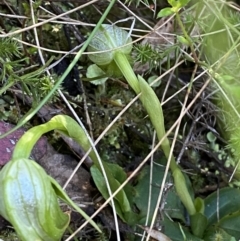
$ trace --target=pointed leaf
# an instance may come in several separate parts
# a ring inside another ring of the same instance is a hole
[[[49,178],[56,194],[57,196],[74,209],[82,215],[84,219],[86,219],[97,231],[101,233],[102,232],[95,222],[91,219],[90,218],[84,211],[73,202],[62,188],[54,179],[49,176]]]
[[[239,211],[232,214],[221,219],[218,226],[225,230],[226,232],[234,237],[238,240],[240,239],[240,211]]]
[[[168,7],[163,9],[158,13],[157,18],[166,17],[171,15],[174,14],[174,11],[172,10],[173,9]]]
[[[208,219],[208,226],[215,224],[218,222],[218,214],[220,219],[229,214],[237,211],[240,210],[240,190],[235,188],[225,187],[227,188],[221,188],[219,192],[215,192],[209,195],[205,200],[205,210],[204,214]]]
[[[207,226],[207,220],[206,216],[205,216],[201,213],[195,213],[194,215],[190,216],[191,223],[191,227],[192,233],[198,237],[202,238],[204,233]]]

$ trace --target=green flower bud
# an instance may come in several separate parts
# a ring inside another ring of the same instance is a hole
[[[49,177],[42,167],[33,161],[25,158],[18,159],[12,160],[3,167],[0,173],[0,214],[13,225],[20,238],[24,241],[59,241],[63,234],[69,223],[69,215],[63,213],[59,206],[57,196],[53,188]]]

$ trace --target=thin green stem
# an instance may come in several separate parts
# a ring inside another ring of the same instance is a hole
[[[179,14],[180,13],[176,12],[176,18],[179,25],[184,35],[184,36],[187,40],[189,44],[189,46],[193,55],[194,60],[197,65],[198,61],[199,63],[198,58],[193,45],[192,42],[192,41],[187,32],[183,24]]]
[[[134,72],[126,56],[122,52],[118,51],[114,54],[114,60],[117,65],[121,71],[123,75],[126,79],[128,83],[135,92],[137,94],[141,93],[140,92],[139,84],[138,81],[137,77]]]
[[[58,130],[65,130],[64,127],[61,126],[61,124],[51,121],[50,121],[46,124],[44,124],[36,126],[30,129],[20,138],[15,147],[12,156],[12,161],[16,160],[20,158],[24,158],[28,159],[34,146],[41,136],[46,133],[55,129]]]

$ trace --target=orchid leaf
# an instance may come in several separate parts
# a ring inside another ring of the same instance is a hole
[[[133,191],[128,183],[124,188],[120,190],[118,194],[115,196],[114,203],[117,213],[121,218],[124,221],[131,225],[132,224],[136,222],[137,218],[138,215],[132,211],[131,203],[133,192]],[[109,198],[109,194],[107,188],[103,175],[95,165],[94,164],[91,168],[91,174],[98,189],[106,200]],[[126,180],[126,174],[123,170],[122,168],[115,164],[109,163],[105,164],[108,166],[111,171],[113,175],[114,181],[114,191],[118,189],[122,183]]]
[[[219,190],[219,192],[215,192],[209,195],[205,200],[205,211],[204,213],[208,220],[208,226],[211,225],[218,223],[218,220],[232,213],[236,212],[240,210],[240,201],[239,203],[240,197],[240,190],[235,188],[226,187]]]
[[[96,166],[92,166],[91,169],[91,174],[93,178],[95,184],[102,195],[105,199],[108,199],[109,197],[109,195],[106,184],[104,180],[104,178],[102,174]],[[114,203],[116,210],[117,214],[119,215],[122,220],[126,222],[128,220],[125,220],[124,215],[124,205],[125,204],[120,205],[118,201],[115,201]],[[119,198],[119,201],[123,201],[124,204],[124,202],[125,196],[121,196],[123,197]],[[118,186],[120,186],[119,184],[118,182]],[[121,207],[122,205],[123,209]]]
[[[49,176],[49,178],[51,182],[53,188],[57,196],[74,209],[82,215],[85,220],[89,221],[89,222],[97,231],[101,233],[102,232],[94,221],[80,208],[73,202],[62,188],[53,178]]]
[[[88,67],[87,72],[86,74],[87,78],[94,78],[99,77],[98,79],[90,81],[92,82],[90,83],[97,85],[104,84],[108,78],[109,77],[100,77],[106,75],[106,73],[100,68],[95,64],[93,64]]]
[[[227,216],[220,220],[218,226],[224,230],[230,235],[234,236],[235,237],[239,240],[240,236],[240,211],[238,211],[234,213]]]

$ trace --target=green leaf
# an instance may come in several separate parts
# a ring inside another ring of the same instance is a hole
[[[234,237],[238,240],[240,239],[240,211],[238,211],[221,219],[218,225],[218,226],[226,231],[226,232]]]
[[[140,75],[138,76],[140,91],[141,89],[142,94],[140,97],[140,99],[144,107],[147,111],[152,123],[156,130],[159,141],[160,141],[165,134],[164,118],[161,105],[159,100],[152,88],[149,85]],[[163,142],[162,147],[165,155],[167,154],[169,155],[170,145],[167,138],[165,138]],[[169,148],[169,150],[165,150],[164,151],[165,144],[167,147],[167,149]]]
[[[191,0],[180,0],[181,4],[182,7],[186,6]]]
[[[214,143],[215,142],[217,138],[212,132],[208,132],[206,136],[208,141],[211,143]]]
[[[225,187],[227,188],[221,188],[219,192],[215,192],[209,195],[205,200],[205,211],[204,213],[208,220],[208,226],[219,223],[218,222],[218,216],[219,214],[219,219],[221,219],[225,216],[240,210],[240,190],[235,188]]]
[[[196,211],[200,213],[204,213],[205,205],[204,204],[204,200],[202,198],[198,197],[194,200],[194,205],[196,209]]]
[[[211,227],[207,229],[205,234],[204,235],[204,241],[213,241],[217,240],[224,241],[224,240],[229,241],[236,241],[236,239],[231,235],[230,235],[224,230],[218,227],[214,226],[212,227]],[[239,240],[238,238],[237,240]]]
[[[139,221],[139,216],[138,214],[133,212],[131,208],[132,201],[133,191],[129,184],[127,184],[123,189],[119,191],[119,193],[115,196],[114,201],[115,206],[117,214],[119,215],[122,220],[126,222],[130,225],[135,224]],[[112,178],[108,180],[110,181],[109,182],[112,192],[116,191],[120,186],[126,179],[126,174],[123,170],[122,168],[115,164],[105,163],[105,168],[108,167],[112,174]],[[90,170],[95,183],[98,189],[106,200],[107,199],[109,198],[109,195],[105,181],[105,180],[102,174],[99,170],[95,165],[93,165]]]
[[[127,179],[127,175],[123,168],[116,164],[110,163],[106,163],[106,164],[111,172],[114,178],[121,184]],[[132,201],[133,191],[134,193],[132,186],[131,188],[130,184],[126,184],[123,188],[124,191],[126,195],[130,206],[132,205]]]
[[[234,76],[228,75],[223,75],[221,76],[223,80],[227,82],[230,81],[234,81],[235,80]]]
[[[177,40],[181,43],[188,46],[191,44],[189,42],[185,37],[177,35]]]
[[[87,78],[94,78],[98,77],[100,78],[96,80],[92,80],[91,83],[97,85],[104,84],[108,78],[109,77],[102,78],[99,76],[103,76],[107,74],[100,68],[95,64],[93,64],[91,65],[87,68],[87,72],[86,74]]]
[[[84,211],[73,202],[62,188],[53,178],[49,176],[49,178],[51,182],[53,188],[57,196],[74,209],[82,215],[84,219],[86,219],[97,231],[101,233],[102,232],[95,222],[92,220],[90,218]]]
[[[102,195],[106,200],[107,198],[108,200],[109,196],[108,190],[106,185],[105,180],[102,174],[97,167],[93,165],[90,170],[91,170],[91,174],[93,178],[95,184]],[[118,198],[117,202],[114,198],[114,203],[116,210],[117,213],[123,221],[127,222],[127,220],[125,220],[124,214],[125,210],[129,211],[128,201],[126,196],[125,195],[121,195],[121,198]],[[120,186],[118,182],[118,186],[117,189]],[[122,192],[123,194],[123,191],[119,191]]]
[[[186,180],[185,177],[182,172],[179,168],[178,168],[174,170],[172,174],[173,175],[175,187],[178,194],[180,198],[187,210],[189,214],[190,215],[194,215],[196,212],[195,206],[194,206],[192,198],[189,193],[188,188],[186,184]]]
[[[202,238],[205,230],[207,226],[207,220],[206,216],[205,216],[201,213],[197,213],[191,216],[190,217],[191,223],[191,227],[192,233],[198,237]]]
[[[198,237],[197,237],[190,232],[189,229],[182,227],[179,226],[181,225],[176,222],[171,221],[165,216],[163,221],[161,223],[163,227],[164,231],[164,234],[171,238],[172,241],[183,241],[188,240],[198,241],[202,241],[204,240]],[[185,239],[184,237],[185,235]],[[205,239],[204,241],[206,241]]]
[[[137,207],[140,211],[141,220],[139,218],[139,223],[143,224],[145,223],[148,210],[148,207],[150,187],[151,185],[152,190],[151,194],[149,214],[149,223],[150,225],[157,201],[159,194],[162,181],[165,171],[165,167],[153,164],[152,176],[152,180],[150,183],[150,167],[146,166],[141,172],[138,177],[137,181],[137,185],[135,187],[135,193],[133,201]],[[185,210],[174,188],[175,187],[170,187],[164,194],[163,200],[166,204],[164,206],[164,210],[168,210],[167,213],[171,218],[177,219],[185,222],[184,214]],[[168,175],[168,180],[170,183],[170,175]]]
[[[168,0],[168,2],[172,7],[176,7],[177,5],[178,3],[179,5],[179,1],[177,0]]]
[[[166,17],[171,15],[174,14],[174,11],[172,10],[173,9],[168,7],[163,9],[158,13],[157,18]]]
[[[147,81],[148,81],[149,85],[150,85],[154,88],[155,87],[159,87],[161,83],[161,80],[159,80],[152,85],[150,84],[158,78],[158,76],[156,75],[152,75],[154,76],[150,76]]]

